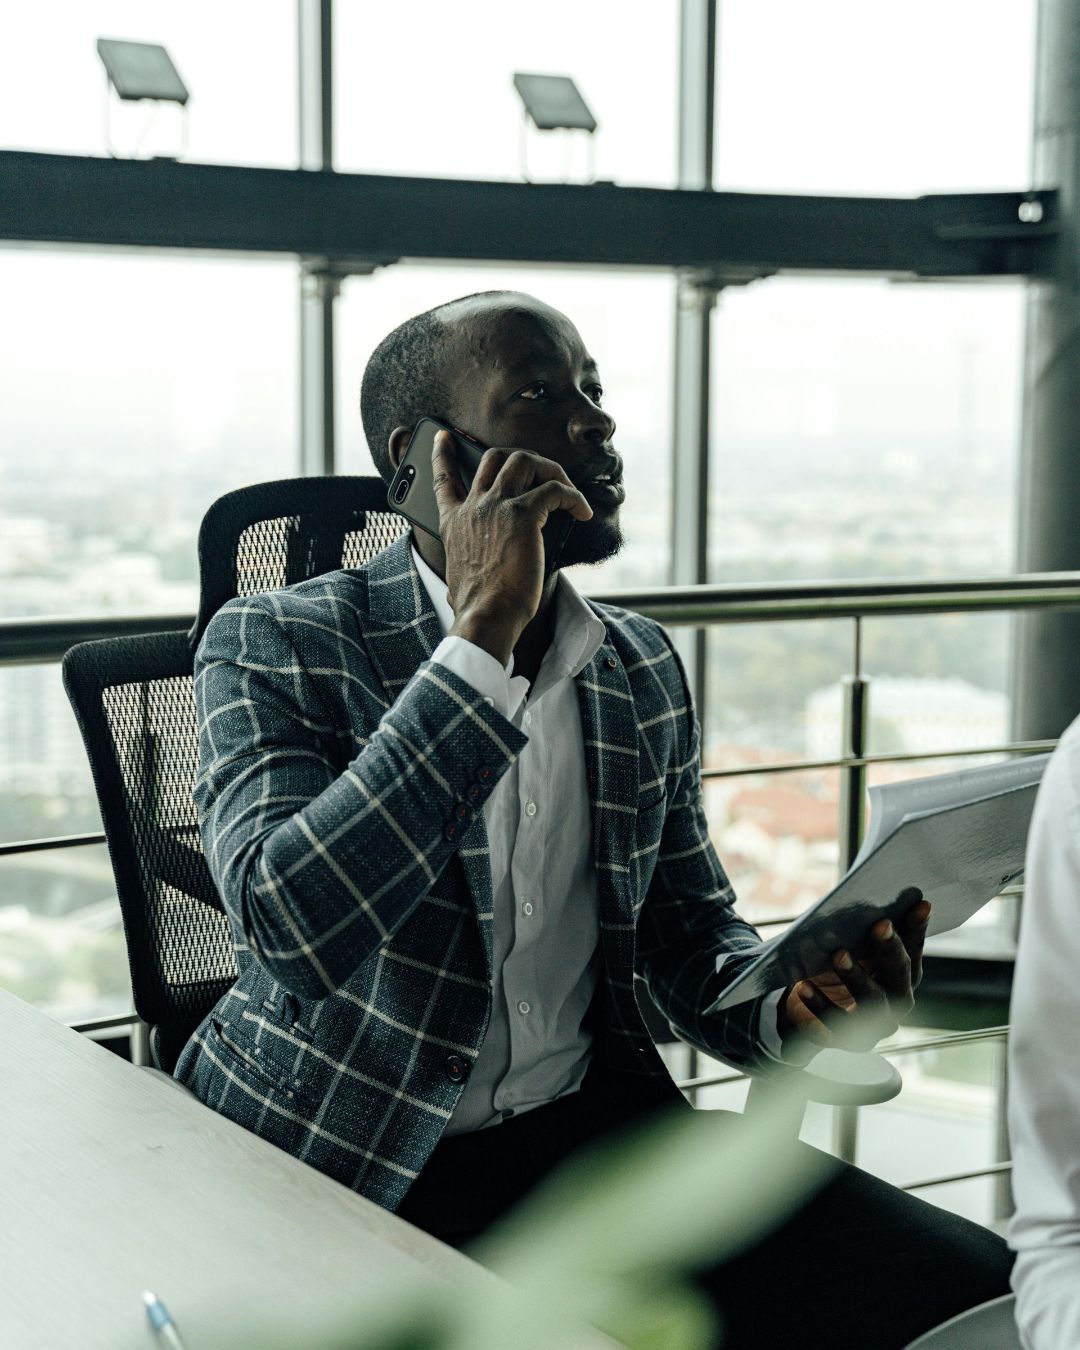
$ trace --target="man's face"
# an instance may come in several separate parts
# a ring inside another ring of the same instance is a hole
[[[600,562],[615,555],[623,545],[618,512],[623,501],[622,462],[611,444],[616,422],[602,406],[603,391],[599,373],[574,326],[560,313],[527,296],[465,303],[450,319],[459,331],[443,371],[452,392],[453,423],[491,447],[528,449],[559,464],[587,499],[594,513],[590,521],[574,523],[559,565]]]

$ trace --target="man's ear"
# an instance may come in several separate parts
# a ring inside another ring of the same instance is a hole
[[[391,464],[395,472],[399,467],[413,433],[414,428],[406,426],[398,426],[391,432],[388,442],[388,451]]]

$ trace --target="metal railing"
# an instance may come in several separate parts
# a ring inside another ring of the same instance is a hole
[[[872,765],[981,755],[1028,753],[1051,749],[1053,741],[1017,742],[931,752],[867,753],[868,716],[867,685],[862,669],[863,619],[950,613],[1080,609],[1080,573],[1051,573],[992,578],[839,582],[781,585],[694,586],[612,591],[593,595],[594,599],[632,609],[671,626],[833,619],[852,622],[852,664],[844,683],[844,715],[840,755],[829,759],[809,759],[702,770],[705,779],[836,769],[842,774],[838,824],[841,866],[849,866],[861,841],[867,770]],[[0,666],[57,662],[74,643],[100,638],[190,628],[193,618],[189,613],[145,616],[31,619],[0,619]],[[54,848],[79,847],[104,842],[103,834],[91,833],[0,844],[0,857]],[[1004,1036],[1007,1029],[998,1027],[885,1047],[888,1055]],[[841,1156],[853,1161],[857,1144],[855,1108],[837,1107],[834,1145]],[[698,1076],[694,1071],[678,1085],[688,1092],[723,1082],[735,1082],[746,1075]],[[76,1024],[81,1031],[129,1024],[135,1042],[143,1042],[137,1017]],[[1006,1171],[1004,1160],[963,1177]],[[796,914],[762,921],[761,928],[792,922]],[[925,1187],[961,1178],[951,1175],[911,1184]]]

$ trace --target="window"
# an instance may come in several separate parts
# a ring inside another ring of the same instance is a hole
[[[571,75],[596,118],[596,176],[621,183],[672,187],[676,181],[678,5],[639,6],[628,23],[626,7],[615,0],[593,0],[588,5],[550,0],[542,13],[492,0],[475,0],[463,7],[422,0],[401,0],[393,6],[339,4],[334,11],[335,166],[345,171],[506,180],[521,178],[522,107],[511,80],[514,71]],[[586,179],[586,165],[582,133],[529,131],[526,144],[530,177]]]
[[[105,131],[105,74],[94,45],[99,37],[164,44],[189,90],[187,160],[290,167],[297,166],[297,20],[294,0],[261,0],[257,7],[214,4],[211,0],[190,0],[182,6],[159,0],[40,0],[34,5],[5,6],[4,40],[0,47],[0,145],[7,149],[94,155],[107,154]],[[118,155],[178,154],[181,148],[181,113],[177,105],[122,102],[112,97],[113,143]]]
[[[1024,291],[1020,285],[906,285],[874,280],[817,280],[782,278],[723,292],[714,320],[710,579],[720,582],[896,576],[971,575],[1010,571],[1014,565],[1015,480],[1019,445]]]
[[[22,250],[0,254],[0,277],[7,319],[0,341],[0,615],[193,612],[197,593],[195,535],[209,501],[232,487],[294,473],[297,462],[297,286],[295,268],[285,262],[200,260]]]
[[[297,464],[296,353],[297,289],[295,267],[283,262],[234,262],[19,250],[0,254],[0,276],[7,316],[0,348],[0,616],[194,612],[197,594],[196,531],[205,508],[218,494],[247,482],[289,475]],[[119,912],[105,848],[76,847],[12,855],[2,860],[0,984],[64,1016],[81,1017],[125,1010],[130,996]],[[0,667],[0,842],[101,830],[86,757],[57,665]]]
[[[1035,33],[1035,0],[1018,0],[993,7],[992,21],[983,0],[911,0],[902,10],[855,0],[725,0],[720,9],[716,90],[717,186],[730,190],[901,195],[943,191],[1014,189],[1028,186]]]

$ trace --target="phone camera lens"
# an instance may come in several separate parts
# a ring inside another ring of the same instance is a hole
[[[408,479],[404,479],[398,484],[394,494],[394,502],[399,505],[403,503],[410,490],[411,483]]]

